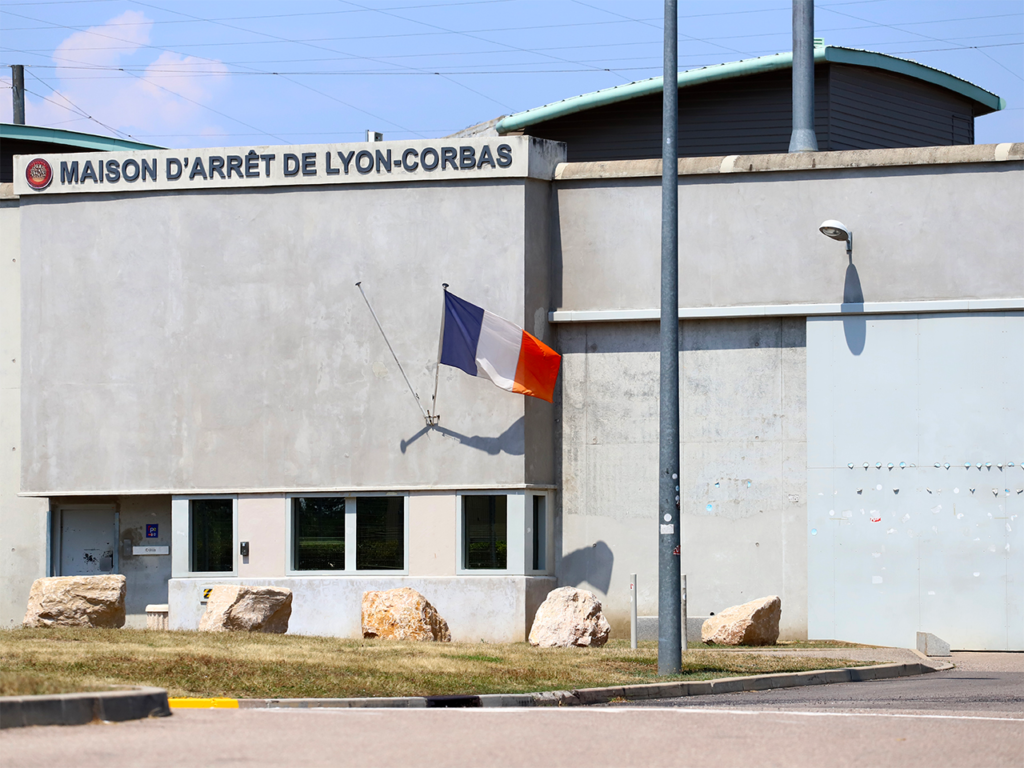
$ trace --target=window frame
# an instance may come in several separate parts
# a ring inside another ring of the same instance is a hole
[[[185,496],[172,496],[172,578],[189,578],[220,579],[237,577],[239,573],[239,539],[238,496],[233,494],[198,494]],[[228,571],[191,571],[192,536],[191,523],[191,500],[221,500],[232,500],[232,569]]]
[[[553,544],[554,532],[554,525],[552,503],[554,494],[550,491],[528,491],[526,495],[527,500],[525,512],[526,518],[525,534],[526,540],[526,574],[531,575],[554,575],[554,548]],[[534,556],[533,540],[534,536],[533,527],[533,499],[539,497],[544,499],[544,534],[545,538],[544,545],[544,568],[536,569],[532,567]]]
[[[497,576],[526,575],[526,556],[527,547],[525,518],[526,492],[515,490],[475,490],[456,492],[456,526],[455,571],[457,576]],[[471,569],[464,567],[465,512],[463,499],[469,496],[506,496],[506,542],[507,552],[505,569]]]
[[[286,548],[285,575],[291,577],[318,577],[349,578],[387,576],[409,576],[409,524],[410,494],[406,492],[371,492],[349,493],[313,492],[287,493]],[[343,570],[296,570],[294,566],[294,505],[292,500],[296,498],[342,498],[345,502],[345,566]],[[387,570],[356,570],[357,529],[356,520],[359,498],[380,498],[383,497],[399,497],[403,499],[403,569]]]

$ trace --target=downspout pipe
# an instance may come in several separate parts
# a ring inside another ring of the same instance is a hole
[[[793,126],[789,148],[790,153],[819,151],[814,126],[814,0],[793,0],[792,7],[793,49],[792,80],[792,122]]]
[[[17,125],[25,125],[25,98],[24,75],[24,65],[11,65],[12,72],[13,114],[13,123]]]

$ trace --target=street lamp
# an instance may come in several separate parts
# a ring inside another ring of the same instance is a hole
[[[839,241],[846,241],[846,246],[847,254],[852,257],[853,231],[837,220],[826,220],[819,226],[819,230],[825,235],[830,238]]]

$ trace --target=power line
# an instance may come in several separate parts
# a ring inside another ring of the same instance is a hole
[[[361,75],[386,76],[420,75],[425,76],[509,74],[556,73],[574,72],[581,73],[609,71],[605,69],[582,68],[578,69],[512,70],[457,70],[441,71],[309,70],[263,72],[259,71],[237,72],[229,73],[240,77],[251,76],[357,76]],[[157,69],[142,67],[91,66],[69,67],[62,65],[26,65],[27,68],[59,68],[71,70],[121,72],[127,73],[144,72],[149,77],[162,74],[172,77],[224,76],[224,72],[220,70],[182,72],[176,69]],[[904,51],[893,51],[888,53],[907,53],[1018,46],[1024,45],[1024,41],[1009,43],[998,43],[979,46],[958,46],[947,48],[919,49]],[[538,62],[520,62],[481,66],[543,66]],[[653,56],[624,57],[610,61],[633,61],[656,60]],[[64,80],[118,79],[110,77],[65,77]],[[721,62],[713,60],[703,64],[691,64],[692,69],[715,65]],[[652,68],[648,67],[618,68],[623,71]],[[904,44],[911,41],[893,41],[885,45]],[[586,64],[588,60],[583,61],[574,63]],[[706,54],[694,54],[694,56],[706,56]],[[604,59],[594,61],[609,61]]]
[[[350,108],[403,130],[407,129],[391,120],[386,119],[331,95],[298,81],[292,80],[287,76],[281,74],[282,78],[294,84],[318,94]],[[178,11],[173,11],[136,0],[129,0],[136,4],[166,12],[170,12],[196,19],[200,18]],[[267,33],[254,32],[221,22],[210,22],[222,26],[256,34],[260,34],[278,39],[284,39]],[[336,53],[346,53],[330,49],[323,49]],[[322,46],[310,46],[313,47],[322,48]]]
[[[237,21],[337,15],[341,14],[360,13],[364,10],[349,10],[327,11],[228,17],[222,17],[208,20],[198,18],[175,20],[150,20],[139,22],[104,22],[90,26],[103,26],[107,27],[180,24],[192,24],[207,21]],[[399,6],[381,10],[413,10],[442,7],[453,7],[471,5],[481,5],[512,2],[515,0],[469,0],[462,2]],[[7,31],[25,31],[43,29],[48,27],[35,27],[9,28]],[[9,6],[58,4],[59,3],[41,3],[4,3]],[[94,0],[98,2],[108,2],[112,0]]]
[[[127,138],[132,138],[130,135],[104,123],[89,114],[68,98],[53,87],[44,81],[36,74],[30,70],[29,74],[46,87],[69,104],[79,113],[84,117],[92,121],[115,134],[119,134]]]
[[[413,37],[440,36],[451,34],[460,35],[499,32],[509,32],[595,26],[604,26],[624,23],[623,19],[613,21],[583,22],[516,27],[508,27],[446,32],[441,31],[433,32],[399,33],[380,35],[366,35],[296,39],[281,39],[279,43],[300,44],[339,41],[393,39]],[[1014,17],[1024,15],[1019,13],[1014,13],[909,22],[902,23],[902,26],[909,26]],[[265,45],[274,44],[261,41],[235,41],[229,42],[194,43],[175,43],[176,47],[185,48]],[[897,27],[853,16],[836,11],[832,12],[869,23],[865,28],[881,26]],[[108,46],[110,47],[67,48],[63,50],[126,50],[120,46]],[[180,55],[189,55],[182,52],[156,46],[142,45],[159,50],[169,50]],[[89,31],[84,28],[55,24],[50,26],[58,26],[79,31]],[[120,40],[131,44],[130,49],[141,47],[133,41]],[[725,15],[733,15],[725,13],[696,15],[698,16]],[[636,21],[656,21],[657,17],[650,19],[636,19]],[[849,27],[831,31],[843,31],[859,27]],[[242,31],[259,34],[255,31],[242,29]],[[47,51],[50,49],[29,49],[36,51]],[[47,23],[38,18],[29,20]],[[19,14],[12,14],[24,18],[30,18]],[[920,34],[909,30],[902,30],[915,34]],[[772,10],[786,10],[777,8]],[[759,8],[756,12],[762,12]]]
[[[881,22],[873,22],[872,20],[854,16],[850,14],[826,8],[831,13],[849,17],[856,20],[867,22],[899,31],[905,32],[936,41],[946,43],[950,43],[950,41],[910,30],[902,29],[900,27],[909,25],[898,25],[888,24]],[[1014,76],[1023,81],[1024,78],[994,58],[983,51],[979,50],[982,54]],[[984,46],[974,46],[979,49]]]

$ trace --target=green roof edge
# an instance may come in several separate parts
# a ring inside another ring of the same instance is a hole
[[[831,46],[814,48],[815,63],[825,61],[877,68],[912,77],[952,90],[994,111],[1004,109],[1006,104],[1004,99],[960,78],[912,61],[874,52]],[[548,120],[586,110],[651,94],[662,90],[663,78],[659,76],[574,97],[507,116],[496,125],[497,132],[502,135]],[[792,68],[792,52],[786,52],[772,55],[726,63],[677,73],[677,87],[686,87],[753,74]]]
[[[78,147],[100,151],[133,150],[162,149],[163,147],[130,140],[121,139],[59,129],[7,123],[0,123],[0,139],[15,139],[37,141]]]

